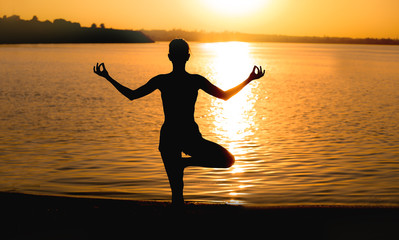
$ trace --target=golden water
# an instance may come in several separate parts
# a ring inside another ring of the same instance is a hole
[[[265,66],[266,70],[265,78],[251,84],[227,102],[213,98],[200,91],[196,109],[196,120],[204,137],[223,145],[236,156],[236,164],[228,170],[199,168],[187,168],[185,176],[185,198],[190,201],[212,201],[248,204],[367,204],[399,205],[399,47],[393,46],[301,44],[228,42],[224,43],[191,43],[191,58],[187,67],[190,72],[201,74],[223,89],[233,87],[247,77],[254,64]],[[93,74],[92,67],[96,62],[105,62],[108,70],[113,77],[128,87],[137,88],[154,76],[171,70],[171,65],[167,58],[167,43],[151,44],[75,44],[45,45],[1,45],[0,51],[0,190],[53,195],[84,196],[141,200],[170,200],[169,185],[157,147],[163,118],[159,92],[131,102],[118,93],[109,83]]]

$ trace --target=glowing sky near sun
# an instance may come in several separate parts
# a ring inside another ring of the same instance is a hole
[[[30,19],[35,15],[41,20],[53,20],[57,18],[61,18],[80,23],[84,26],[89,26],[93,23],[99,24],[104,23],[108,27],[127,29],[173,29],[219,31],[235,31],[247,33],[294,35],[303,36],[374,37],[382,37],[399,38],[399,0],[393,0],[289,0],[153,0],[87,0],[83,1],[79,0],[0,0],[0,15],[19,15],[24,19]]]

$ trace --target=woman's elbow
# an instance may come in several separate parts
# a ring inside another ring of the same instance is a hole
[[[227,94],[223,94],[220,98],[224,100],[225,101],[229,100],[232,96]]]
[[[138,98],[133,94],[126,94],[125,97],[129,99],[131,101],[132,101]]]
[[[219,99],[225,100],[226,101],[231,98],[231,95],[224,91],[221,91],[212,93],[209,94]]]

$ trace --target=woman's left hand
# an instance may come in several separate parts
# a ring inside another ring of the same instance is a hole
[[[100,76],[106,78],[110,77],[109,76],[109,75],[105,67],[104,63],[98,64],[97,62],[96,66],[93,67],[93,69],[94,73],[95,73]],[[103,68],[102,72],[101,70],[101,65]]]

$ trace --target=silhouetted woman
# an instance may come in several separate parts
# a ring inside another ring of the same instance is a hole
[[[93,68],[94,72],[100,76],[106,78],[118,91],[131,100],[143,97],[151,93],[156,89],[160,90],[162,99],[165,120],[160,133],[160,138],[159,149],[169,180],[172,193],[172,203],[177,205],[184,204],[183,191],[183,176],[184,168],[191,166],[197,166],[215,168],[228,168],[233,165],[235,160],[233,155],[223,147],[213,142],[207,140],[203,138],[195,121],[194,116],[195,105],[198,93],[200,89],[211,95],[222,99],[227,100],[236,94],[253,80],[261,78],[265,74],[261,67],[254,66],[253,70],[245,81],[230,90],[224,91],[214,85],[201,75],[187,73],[185,67],[190,55],[189,46],[185,40],[181,39],[175,39],[169,43],[169,52],[168,56],[173,65],[172,72],[155,76],[142,86],[135,90],[132,90],[120,84],[110,77],[105,67],[104,63],[98,64]],[[192,157],[182,158],[182,152]]]

